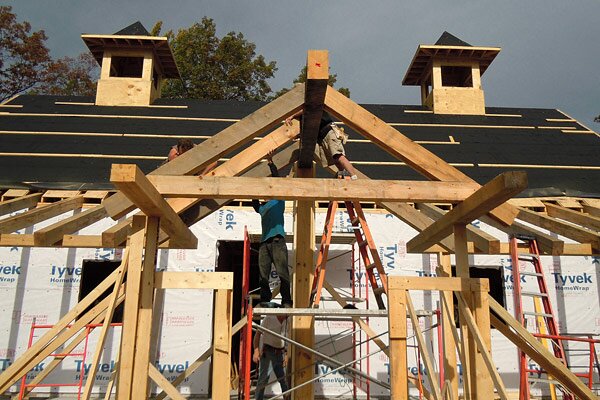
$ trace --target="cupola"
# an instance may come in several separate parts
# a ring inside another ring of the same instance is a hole
[[[421,103],[437,114],[460,114],[485,115],[485,100],[481,82],[482,76],[501,49],[497,47],[474,47],[445,31],[434,45],[420,45],[417,50],[403,80],[403,85],[421,86]]]
[[[176,78],[180,77],[175,61],[166,37],[152,37],[140,22],[137,22],[112,35],[83,34],[81,37],[94,57],[101,67],[100,78],[97,85],[96,105],[113,106],[147,106],[160,96],[162,80],[166,78]]]

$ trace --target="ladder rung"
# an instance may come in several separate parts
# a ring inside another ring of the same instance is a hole
[[[527,296],[540,297],[548,297],[548,294],[544,293],[534,292],[523,291],[522,290],[521,295]]]
[[[385,288],[383,287],[378,287],[373,289],[373,293],[377,295],[381,295],[381,294],[385,293]]]
[[[554,318],[552,314],[545,313],[529,312],[523,312],[524,315],[539,316],[551,318]]]
[[[367,265],[364,267],[368,270],[369,270],[373,268],[377,266],[376,265],[375,263],[371,263]]]
[[[351,219],[351,224],[354,225],[358,225],[360,221],[360,218],[359,217],[355,217],[352,221]]]
[[[551,384],[560,385],[560,382],[556,380],[552,379],[537,378],[533,377],[529,377],[528,380],[528,381],[538,383],[544,383]]]
[[[539,255],[530,253],[521,253],[518,258],[519,260],[528,261],[532,261],[535,259],[539,259]]]
[[[360,247],[365,247],[369,245],[369,242],[366,240],[359,242],[358,245]]]
[[[541,277],[544,275],[541,273],[534,272],[530,272],[524,271],[526,272],[520,272],[520,275],[535,276]]]

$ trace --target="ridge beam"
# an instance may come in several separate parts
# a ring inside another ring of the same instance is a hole
[[[113,164],[110,178],[112,183],[120,190],[147,216],[160,217],[160,221],[161,229],[171,237],[172,242],[182,246],[182,248],[189,248],[196,249],[198,241],[196,237],[161,195],[155,189],[140,169],[135,164]]]
[[[328,54],[328,50],[308,50],[307,59],[307,77],[305,93],[305,100],[303,117],[302,130],[300,137],[300,150],[298,162],[299,168],[311,168],[313,161],[313,156],[318,137],[320,124],[322,116],[329,75]]]
[[[467,224],[496,207],[520,192],[527,187],[527,176],[525,172],[506,172],[501,174],[483,186],[472,195],[412,239],[407,244],[407,251],[413,253],[423,252],[431,246],[435,244],[441,239],[446,237],[453,233],[454,224]]]

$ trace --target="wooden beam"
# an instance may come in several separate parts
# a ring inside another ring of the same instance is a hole
[[[306,84],[302,131],[300,137],[300,150],[298,164],[300,168],[311,168],[313,161],[313,157],[319,131],[329,76],[328,50],[309,50],[307,57],[307,79]]]
[[[428,382],[433,394],[434,399],[442,400],[441,391],[439,385],[439,378],[433,367],[432,358],[428,349],[428,345],[424,337],[410,296],[407,291],[406,303],[411,321],[417,340],[420,352],[422,356],[422,360],[424,364]]]
[[[230,400],[231,343],[232,305],[233,289],[219,289],[215,291],[214,309],[212,365],[212,391],[211,398],[215,400]]]
[[[490,296],[488,296],[490,307],[493,312],[490,316],[492,326],[498,330],[546,371],[557,380],[568,390],[580,399],[597,400],[597,396],[593,394],[589,388],[583,384],[583,382],[546,348],[499,304]]]
[[[300,130],[298,121],[294,120],[291,126],[283,125],[245,149],[232,157],[224,163],[218,166],[212,171],[207,174],[207,176],[224,177],[229,177],[242,175],[253,167],[272,150],[277,149],[289,143],[298,136]]]
[[[154,365],[150,364],[148,366],[148,376],[157,384],[159,388],[163,389],[164,393],[174,400],[184,400],[187,398],[181,395],[174,385],[170,382],[158,371]]]
[[[293,305],[297,308],[308,308],[314,276],[314,259],[315,237],[314,219],[315,215],[315,202],[308,200],[296,201],[294,212],[294,267],[292,273],[293,282],[292,286]],[[294,399],[310,400],[314,398],[314,383],[307,383],[314,378],[314,355],[293,346],[292,367],[293,379],[292,386],[297,386],[303,383],[307,384],[297,389],[294,393]],[[292,339],[310,348],[314,348],[315,339],[314,334],[314,316],[297,316],[292,319]],[[311,168],[304,169],[296,168],[296,175],[300,178],[293,181],[313,181],[305,178],[314,178],[315,168],[311,164]],[[277,179],[281,181],[282,177]]]
[[[490,349],[486,343],[486,340],[479,329],[474,317],[466,304],[460,292],[457,296],[459,306],[463,316],[465,317],[465,321],[477,345],[478,350],[482,356],[486,366],[501,399],[502,400],[508,400],[508,396],[502,380],[496,368],[490,353]],[[486,328],[489,336],[489,323]],[[489,307],[487,311],[489,314]]]
[[[136,398],[145,399],[149,398],[148,366],[154,362],[156,351],[152,345],[152,339],[154,331],[153,326],[154,292],[154,280],[156,267],[157,243],[159,228],[159,217],[146,217],[143,263],[140,280],[140,289],[139,306],[137,312],[137,327],[135,343],[135,352],[132,391],[132,398]]]
[[[466,325],[464,318],[459,312],[459,326],[461,334],[461,338],[460,345],[463,356],[462,362],[463,382],[463,393],[465,398],[478,398],[474,395],[473,386],[473,379],[476,372],[473,370],[477,367],[473,339]],[[455,224],[453,227],[455,242],[455,271],[457,277],[466,278],[470,277],[467,246],[466,229],[465,224]],[[470,292],[464,292],[468,306],[472,308],[472,297]]]
[[[408,399],[408,374],[407,351],[407,335],[406,290],[395,287],[394,281],[398,276],[390,276],[388,279],[388,306],[389,310],[388,315],[389,345],[390,375],[390,400],[404,400]]]
[[[117,247],[123,244],[126,240],[128,235],[131,228],[131,218],[122,221],[103,231],[101,235],[102,239],[102,243],[103,247],[112,248]]]
[[[500,240],[480,229],[478,229],[471,225],[467,225],[467,239],[473,242],[476,247],[484,254],[498,254],[500,250]],[[432,219],[437,220],[443,216],[446,213],[438,207],[434,205],[426,203],[419,203],[417,206],[419,210]]]
[[[234,124],[199,144],[189,151],[155,170],[151,174],[178,175],[188,174],[192,175],[201,170],[224,155],[247,143],[255,137],[279,124],[287,117],[292,115],[302,108],[304,100],[304,85],[300,84],[285,94]],[[133,203],[122,194],[118,193],[102,202],[111,217],[117,219],[123,216],[134,208]]]
[[[138,323],[138,312],[141,294],[141,283],[145,237],[146,216],[134,216],[133,220],[132,233],[129,240],[128,267],[125,303],[120,348],[120,357],[118,375],[117,398],[132,398],[133,380],[136,343]]]
[[[551,235],[516,221],[509,227],[504,226],[488,216],[481,216],[479,219],[483,222],[510,235],[521,234],[535,236],[541,251],[548,254],[555,255],[559,255],[563,253],[566,244],[561,240]]]
[[[204,218],[230,202],[229,198],[216,200],[212,199],[203,199],[192,207],[180,213],[182,219],[189,227]],[[297,160],[298,144],[294,143],[278,153],[273,157],[273,161],[280,171]],[[264,163],[259,163],[241,175],[247,177],[259,177],[270,176],[270,168]],[[165,239],[161,236],[160,240],[161,244]]]
[[[325,109],[337,117],[353,129],[373,142],[392,155],[406,162],[409,166],[425,176],[433,180],[474,182],[471,178],[450,165],[436,155],[414,142],[397,130],[332,88],[328,87],[325,100]],[[506,226],[511,224],[518,211],[512,206],[505,204],[494,209],[490,214],[496,220]]]
[[[591,215],[592,216],[596,217],[600,217],[600,208],[590,205],[584,203],[583,205],[582,203],[583,211],[586,213]]]
[[[41,198],[41,193],[36,193],[0,202],[0,216],[1,216],[26,208],[34,208]]]
[[[83,312],[103,291],[97,292],[97,289],[101,287],[105,290],[108,288],[107,284],[114,283],[114,277],[117,275],[113,273],[60,320],[53,328],[49,330],[40,338],[6,369],[0,375],[0,393],[4,393],[13,384],[36,365],[42,361],[73,336],[105,310],[110,300],[106,298],[102,300],[90,310],[84,313]],[[68,326],[76,317],[80,317],[69,328]],[[122,295],[117,301],[122,300]]]
[[[458,399],[459,374],[457,366],[456,351],[458,342],[454,335],[456,327],[454,316],[454,297],[452,292],[442,291],[440,294],[440,299],[442,303],[441,315],[442,319],[444,353],[443,354],[444,358],[443,362],[445,379],[449,382],[449,386],[446,390],[450,391],[453,398]],[[452,275],[450,254],[437,253],[438,265],[436,272],[438,277],[451,277]]]
[[[600,235],[597,233],[584,228],[581,228],[568,222],[560,221],[555,219],[523,208],[519,208],[518,218],[522,220],[553,232],[581,243],[590,243],[595,250],[600,249]]]
[[[64,235],[73,233],[108,216],[103,206],[99,205],[67,218],[34,232],[34,241],[36,246],[49,246],[62,240]]]
[[[195,249],[197,246],[197,239],[194,235],[160,194],[156,190],[137,166],[132,164],[113,164],[111,172],[111,182],[130,198],[142,212],[149,216],[161,217],[161,229],[165,231],[171,238],[172,242],[180,246]]]
[[[214,212],[231,201],[230,199],[203,199],[183,211],[177,210],[181,218],[187,226],[190,226]],[[131,221],[129,219],[119,223],[106,231],[102,235],[104,247],[116,247],[126,239],[127,233],[130,228]],[[274,162],[280,170],[293,162],[297,159],[298,145],[299,144],[295,143],[276,154],[273,158]],[[271,173],[266,163],[261,163],[254,166],[241,175],[251,177],[267,176]],[[213,171],[217,176],[228,173],[233,173],[235,167],[228,162],[219,166]],[[165,235],[161,234],[159,242],[164,243],[168,249],[170,246]],[[240,160],[236,167],[241,169],[245,168]],[[256,148],[258,152],[263,150]]]
[[[479,217],[497,206],[521,191],[527,186],[527,175],[523,172],[507,172],[498,176],[489,182],[472,195],[407,243],[407,250],[410,252],[420,252],[425,250],[432,245],[436,243],[441,239],[450,235],[455,224],[466,224]]]
[[[156,289],[233,289],[233,274],[228,272],[168,272],[163,271],[155,273],[155,279],[154,284]]]
[[[24,228],[28,227],[45,220],[82,207],[83,203],[83,196],[76,196],[48,205],[33,209],[17,215],[0,220],[0,233],[11,233]]]
[[[124,280],[124,277],[127,271],[128,253],[126,250],[120,265],[117,270],[118,274],[113,289],[104,319],[99,337],[96,343],[96,348],[93,355],[91,365],[87,377],[82,398],[84,400],[88,400],[90,397],[94,382],[96,377],[96,373],[99,361],[102,354],[106,337],[111,326],[112,320],[117,303],[119,292]]]
[[[416,201],[430,201],[455,202],[464,200],[475,192],[477,187],[472,184],[461,182],[450,182],[370,180],[349,180],[318,178],[313,178],[309,180],[290,178],[215,177],[171,176],[152,175],[147,178],[156,188],[160,194],[170,197],[187,197],[224,199],[241,198],[254,198],[314,201],[318,200],[397,201],[411,202]]]
[[[183,372],[175,379],[173,380],[172,385],[175,387],[182,383],[183,381],[191,376],[212,354],[212,347],[210,347],[200,356]],[[170,394],[161,386],[163,388],[163,392],[156,395],[156,400],[162,400]]]
[[[462,291],[460,292],[472,291],[474,287],[478,287],[487,283],[487,279],[481,279],[465,277],[417,277],[400,276],[395,277],[394,284],[396,288],[406,290],[446,291]]]
[[[544,202],[546,208],[547,214],[551,217],[563,219],[570,222],[580,225],[591,230],[600,231],[600,217],[593,216],[567,208],[555,205],[550,203]]]

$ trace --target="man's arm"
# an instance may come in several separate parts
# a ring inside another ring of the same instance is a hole
[[[279,173],[277,168],[272,159],[273,156],[275,152],[275,148],[274,150],[269,151],[266,156],[268,164],[272,177],[279,177]]]

